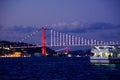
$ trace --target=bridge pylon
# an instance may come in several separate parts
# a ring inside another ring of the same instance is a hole
[[[44,27],[42,27],[42,53],[43,55],[47,55],[46,44],[46,28]]]

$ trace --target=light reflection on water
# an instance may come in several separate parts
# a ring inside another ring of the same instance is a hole
[[[49,57],[47,58],[1,58],[0,61],[0,80],[24,80],[22,79],[29,80],[63,80],[120,80],[120,64],[93,64],[89,63],[89,59],[83,58],[65,58],[59,57],[57,58]]]

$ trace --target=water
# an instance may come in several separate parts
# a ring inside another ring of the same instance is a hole
[[[45,57],[41,57],[39,58],[0,58],[0,80],[120,80],[120,64],[93,64],[89,63],[89,59],[85,58],[77,58],[53,57],[43,58]]]

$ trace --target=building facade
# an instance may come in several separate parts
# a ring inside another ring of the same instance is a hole
[[[93,46],[91,49],[91,53],[95,54],[92,56],[97,57],[120,57],[120,46]]]

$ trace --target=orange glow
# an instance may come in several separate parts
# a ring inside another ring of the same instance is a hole
[[[0,56],[1,57],[21,57],[21,52],[16,52],[13,54],[5,54],[4,56]]]
[[[21,57],[21,52],[14,52],[16,53],[9,55],[12,57]]]

